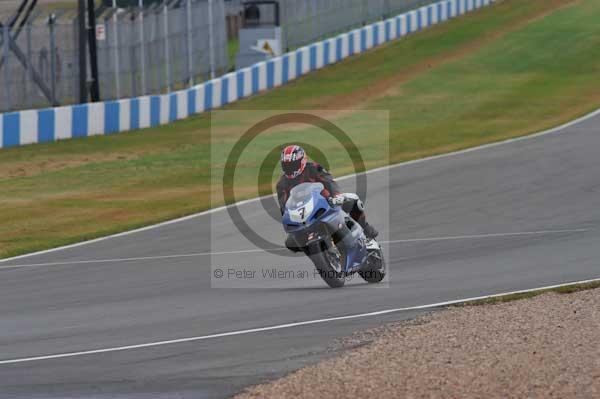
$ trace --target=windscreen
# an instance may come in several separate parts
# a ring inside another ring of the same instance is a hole
[[[290,209],[295,209],[300,207],[306,204],[312,198],[312,194],[314,191],[321,192],[324,188],[323,183],[303,183],[296,186],[292,189],[290,193],[290,197],[286,203],[286,207]]]

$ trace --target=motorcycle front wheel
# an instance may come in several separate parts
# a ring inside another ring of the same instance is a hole
[[[326,248],[325,245],[314,245],[308,248],[308,255],[313,262],[320,276],[330,288],[339,288],[344,286],[346,278],[345,269],[345,257],[339,249],[333,243],[330,248]]]

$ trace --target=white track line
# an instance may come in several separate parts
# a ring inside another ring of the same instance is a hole
[[[105,263],[117,263],[133,261],[158,260],[210,256],[251,253],[262,253],[267,251],[262,249],[249,249],[245,250],[216,252],[204,252],[181,254],[161,255],[142,257],[119,258],[109,259],[84,260],[64,261],[0,266],[0,270],[5,269],[40,267],[70,265]],[[562,230],[549,230],[507,233],[501,233],[453,236],[447,236],[423,238],[403,239],[384,241],[378,241],[382,244],[395,244],[400,243],[423,242],[474,239],[497,238],[518,236],[559,234],[583,232],[589,231],[589,229],[564,229]],[[281,251],[287,250],[286,248],[273,248],[268,251]]]
[[[457,151],[433,156],[400,163],[369,170],[362,173],[369,174],[376,173],[398,167],[407,166],[429,161],[467,154],[472,152],[521,141],[529,140],[550,134],[559,133],[564,130],[594,117],[600,115],[600,109],[599,109],[572,121],[551,129],[525,136],[514,138]],[[0,260],[1,263],[38,255],[59,251],[93,243],[137,233],[185,221],[205,215],[221,211],[227,209],[229,206],[222,206],[180,218],[116,234],[51,249],[40,251]],[[230,206],[237,206],[258,201],[263,198],[271,197],[271,195],[241,201]],[[351,174],[336,179],[339,181],[353,177],[357,174]]]
[[[181,254],[165,255],[161,255],[142,257],[118,258],[110,259],[84,260],[50,262],[45,263],[25,264],[12,265],[4,266],[0,266],[0,270],[4,269],[51,266],[84,264],[107,263],[114,263],[134,261],[155,260],[185,258],[207,256],[213,256],[232,254],[255,253],[266,252],[262,249],[247,249],[247,250],[216,252],[204,252]],[[282,250],[281,248],[271,249],[274,250]]]
[[[81,356],[138,349],[190,342],[265,332],[309,325],[320,324],[337,321],[370,317],[408,311],[432,309],[474,301],[499,297],[509,295],[526,293],[543,290],[553,289],[571,285],[598,282],[600,278],[593,279],[523,290],[447,301],[424,305],[391,309],[350,315],[311,320],[256,328],[226,332],[200,336],[153,342],[140,344],[82,351],[38,356],[4,360],[0,360],[0,365],[4,365],[46,360],[75,357]]]
[[[503,233],[497,233],[473,235],[452,236],[440,237],[405,239],[382,241],[381,243],[393,244],[396,243],[404,243],[430,241],[460,240],[467,239],[478,239],[489,238],[506,237],[532,235],[544,235],[570,233],[583,232],[589,231],[589,229],[564,229],[562,230],[553,230],[531,231],[525,232]]]

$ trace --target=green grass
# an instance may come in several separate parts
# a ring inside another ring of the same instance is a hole
[[[390,115],[389,134],[381,118],[369,118],[361,111],[340,113],[328,110],[328,115],[337,123],[348,128],[370,167],[446,152],[526,134],[565,122],[600,106],[600,0],[573,2],[549,0],[509,0],[449,22],[302,78],[290,85],[226,107],[228,111],[316,109],[388,110]],[[253,119],[252,113],[240,113],[226,118],[215,112],[212,140],[209,115],[201,115],[168,126],[106,137],[98,137],[0,150],[0,258],[92,238],[196,212],[222,203],[221,186],[210,178],[224,168],[226,151],[240,136],[246,123]],[[293,133],[279,130],[261,137],[245,154],[236,192],[239,198],[253,197],[259,193],[254,175],[268,150],[278,143],[299,137],[328,151],[336,145],[319,136],[313,128]],[[326,152],[332,171],[337,175],[352,171],[348,159]]]
[[[533,298],[540,295],[550,293],[565,294],[569,294],[577,292],[591,290],[600,288],[600,281],[588,282],[590,283],[572,284],[555,288],[544,289],[528,292],[504,295],[480,300],[468,301],[452,307],[471,306],[493,305],[526,299]]]

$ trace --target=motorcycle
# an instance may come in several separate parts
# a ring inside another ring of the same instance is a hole
[[[287,234],[286,245],[289,249],[295,252],[304,252],[314,264],[320,276],[331,288],[343,287],[347,277],[357,272],[366,281],[370,283],[380,283],[386,275],[386,265],[380,245],[374,239],[367,240],[361,227],[348,213],[346,202],[340,206],[333,206],[321,193],[325,187],[320,183],[302,183],[293,188],[286,203],[282,221],[284,229]]]

